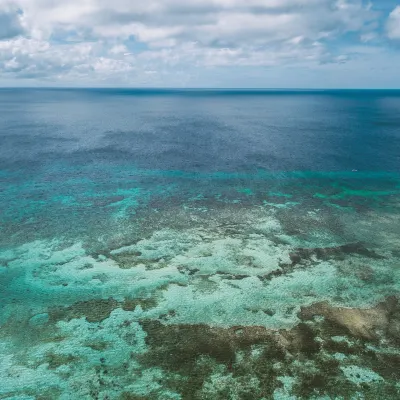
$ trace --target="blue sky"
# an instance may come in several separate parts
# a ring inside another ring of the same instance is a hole
[[[0,86],[153,87],[237,87],[290,88],[400,88],[400,1],[391,0],[127,0],[0,0]]]

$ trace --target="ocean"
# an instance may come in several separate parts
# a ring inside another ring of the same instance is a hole
[[[400,90],[238,90],[0,89],[0,395],[1,399],[124,399],[400,399],[400,296]]]

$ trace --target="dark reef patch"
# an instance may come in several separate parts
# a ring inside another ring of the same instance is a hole
[[[315,256],[318,259],[323,260],[327,260],[332,258],[341,259],[345,259],[346,256],[350,254],[355,254],[374,259],[383,259],[385,258],[372,250],[370,250],[361,243],[350,243],[342,245],[333,247],[317,248],[298,248],[289,254],[293,266],[305,260],[308,260]]]
[[[50,322],[56,322],[59,320],[64,320],[68,321],[75,318],[85,317],[88,322],[100,322],[108,318],[114,309],[121,308],[126,311],[134,311],[137,306],[140,306],[143,310],[147,310],[157,306],[157,299],[153,297],[139,297],[133,298],[126,298],[121,302],[118,301],[112,298],[106,299],[94,299],[75,303],[67,307],[53,307],[49,309],[49,314]]]
[[[157,301],[158,300],[153,297],[149,297],[151,298],[125,298],[121,305],[122,309],[126,311],[134,311],[137,306],[141,306],[142,310],[147,310],[153,308],[157,306]]]
[[[400,359],[400,354],[389,353],[385,347],[396,343],[399,337],[392,333],[400,318],[399,303],[396,297],[390,297],[375,307],[368,309],[347,308],[330,306],[327,302],[319,303],[301,309],[299,316],[301,322],[290,330],[274,330],[259,326],[239,326],[227,328],[213,327],[206,325],[166,325],[159,321],[149,320],[140,321],[147,335],[146,340],[149,350],[138,358],[145,367],[160,367],[168,373],[162,384],[181,394],[183,399],[208,399],[213,397],[204,394],[205,386],[218,368],[235,381],[243,390],[238,398],[272,398],[274,391],[283,386],[279,377],[285,376],[294,378],[292,394],[302,399],[325,395],[349,398],[357,392],[362,393],[366,399],[373,399],[380,395],[387,399],[397,399],[400,393],[396,386],[400,373],[396,367]],[[381,376],[380,380],[359,384],[347,379],[341,367],[356,365]],[[214,392],[215,399],[231,398],[231,391]],[[253,387],[244,389],[250,376],[258,383]]]
[[[120,305],[115,299],[110,298],[108,299],[96,299],[74,303],[74,304],[68,307],[54,307],[49,310],[50,321],[66,320],[68,321],[75,318],[85,317],[88,322],[100,322],[109,317],[112,311]]]

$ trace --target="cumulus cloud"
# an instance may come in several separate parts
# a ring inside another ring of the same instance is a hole
[[[49,0],[19,0],[19,4],[26,12],[25,22],[31,30],[41,35],[49,35],[56,30],[69,30],[73,29],[83,36],[92,34],[97,37],[112,38],[126,38],[134,35],[138,40],[155,45],[160,41],[164,47],[167,39],[171,45],[190,40],[195,40],[205,45],[226,45],[255,39],[260,43],[289,38],[301,35],[314,40],[322,36],[326,38],[342,32],[359,30],[374,16],[369,7],[359,0],[250,0],[245,2],[237,0],[193,0],[189,1],[177,0],[153,0],[143,1],[115,0],[111,2],[107,0],[70,0],[66,2],[56,2]]]
[[[51,0],[16,0],[5,2],[0,0],[0,74],[12,76],[77,76],[103,79],[112,75],[129,76],[164,70],[189,67],[268,66],[296,64],[341,63],[347,59],[339,44],[343,35],[351,34],[361,42],[374,40],[378,16],[369,3],[359,0],[148,0],[69,0],[62,2]],[[397,9],[391,14],[388,24],[388,34],[392,37],[398,36]]]
[[[11,38],[23,33],[23,28],[21,22],[21,10],[14,4],[0,0],[0,40],[7,39]]]
[[[100,45],[85,43],[57,45],[51,45],[48,41],[20,37],[14,40],[0,41],[0,60],[4,60],[0,64],[3,74],[8,76],[17,75],[22,78],[41,78],[57,80],[64,77],[69,79],[80,78],[84,79],[91,78],[91,75],[98,75],[102,80],[110,75],[125,73],[133,70],[133,66],[128,62],[112,58],[102,56],[104,48]]]
[[[392,39],[400,39],[400,6],[397,6],[390,14],[387,23],[387,33],[389,38]]]

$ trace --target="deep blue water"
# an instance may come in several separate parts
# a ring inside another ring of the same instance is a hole
[[[0,370],[7,378],[0,386],[0,398],[27,399],[36,398],[87,399],[169,399],[320,398],[325,395],[349,398],[357,393],[369,398],[399,398],[394,357],[398,357],[399,321],[391,315],[400,315],[394,302],[368,312],[361,311],[398,297],[400,285],[400,91],[131,90],[81,89],[0,89],[0,348],[6,356]],[[324,300],[332,307],[346,307],[357,316],[335,317],[340,311],[320,311],[329,325],[316,321],[306,323],[300,307],[314,307]],[[262,341],[251,329],[292,329],[285,339],[290,347],[271,350],[275,342],[265,332]],[[240,326],[246,339],[232,339],[229,329]],[[387,356],[373,359],[367,350],[373,344]],[[354,341],[352,352],[336,344],[331,341]],[[312,346],[304,338],[302,325],[309,326]],[[105,363],[110,363],[107,377],[99,374]],[[308,376],[310,362],[319,373]],[[215,341],[224,350],[223,355],[212,346]],[[83,388],[79,380],[91,382]],[[273,370],[281,362],[281,372]]]
[[[82,218],[96,219],[100,209],[107,215],[107,207],[118,191],[126,198],[133,193],[138,204],[146,207],[148,198],[173,196],[171,202],[184,201],[195,193],[212,197],[219,193],[229,197],[232,188],[252,186],[255,203],[263,200],[267,189],[278,191],[284,187],[303,198],[314,197],[313,188],[304,190],[304,182],[332,192],[332,184],[397,194],[400,168],[400,91],[234,91],[102,90],[68,90],[2,89],[0,93],[0,141],[1,197],[0,209],[3,221],[0,242],[10,239],[10,233],[18,235],[34,231],[36,236],[54,234],[57,229],[66,230]],[[126,213],[135,214],[135,208],[129,205]],[[71,231],[91,228],[90,224],[85,228],[72,226]],[[42,229],[44,219],[49,219]]]
[[[238,172],[262,170],[273,171],[349,171],[356,169],[363,171],[400,171],[399,153],[400,91],[370,91],[264,92],[163,91],[107,90],[4,90],[0,91],[1,117],[1,162],[3,167],[38,168],[58,160],[76,165],[98,163],[114,165],[124,163],[137,168],[165,170]]]

